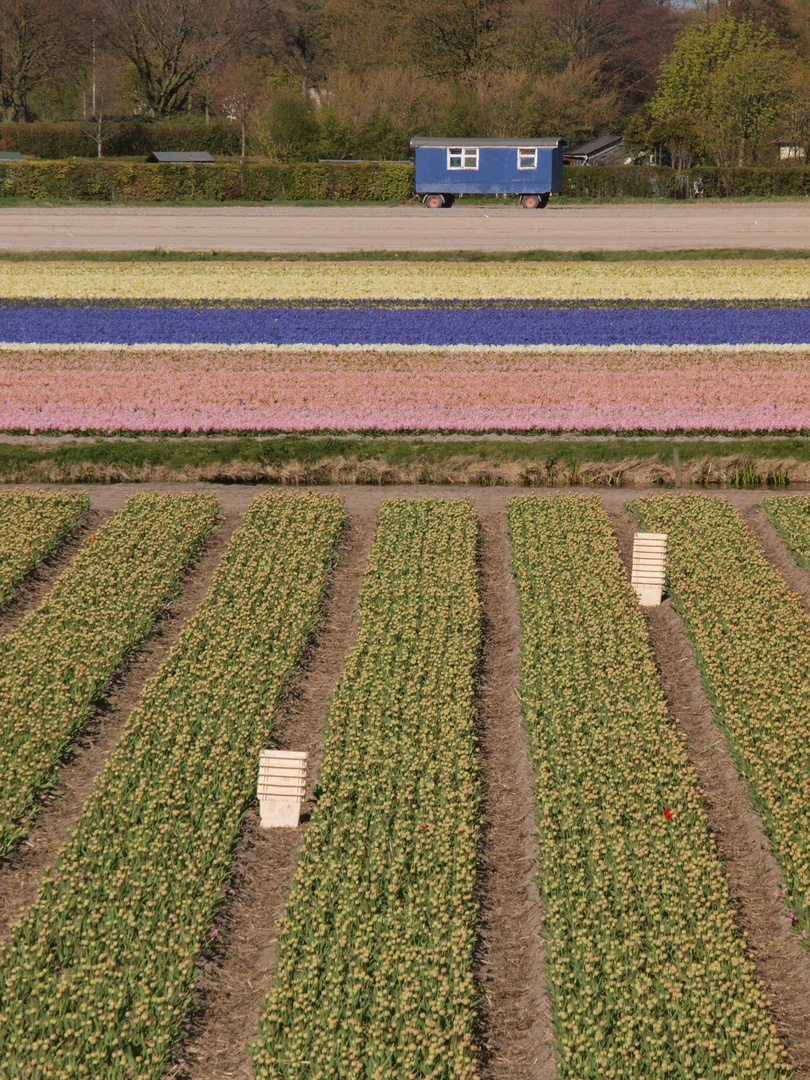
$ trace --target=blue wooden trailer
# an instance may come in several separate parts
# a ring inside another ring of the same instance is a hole
[[[436,208],[452,206],[455,196],[465,194],[513,194],[519,196],[525,208],[545,207],[550,195],[561,193],[563,172],[562,153],[569,143],[563,138],[527,139],[449,139],[414,137],[410,144],[415,150],[415,169],[416,189],[426,206]]]

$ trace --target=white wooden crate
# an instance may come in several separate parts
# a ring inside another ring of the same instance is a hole
[[[306,788],[308,754],[304,752],[272,750],[263,750],[260,754],[259,774],[257,791],[260,805],[261,823],[263,828],[282,827],[298,827],[301,807]]]
[[[636,533],[634,537],[631,583],[638,596],[641,606],[658,606],[661,602],[662,593],[665,583],[667,544],[668,534]]]

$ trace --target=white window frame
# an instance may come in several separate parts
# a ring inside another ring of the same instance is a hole
[[[477,170],[479,166],[479,149],[471,147],[449,147],[447,151],[447,168],[454,171],[461,170]],[[458,160],[457,165],[453,160],[454,158]]]
[[[535,170],[537,167],[537,148],[519,148],[517,152],[518,161],[517,166],[519,170]],[[531,164],[524,163],[531,157]]]

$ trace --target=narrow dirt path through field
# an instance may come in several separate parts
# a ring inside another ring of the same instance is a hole
[[[495,1080],[551,1080],[557,1073],[549,1002],[545,990],[545,971],[541,925],[543,910],[536,882],[538,851],[535,823],[534,780],[523,727],[519,699],[521,629],[517,593],[511,571],[509,539],[504,511],[482,514],[480,550],[481,587],[484,616],[484,639],[478,690],[478,737],[481,754],[482,843],[478,860],[479,938],[476,959],[476,974],[482,1009],[483,1076]]]
[[[229,891],[213,928],[215,944],[198,959],[195,999],[182,1042],[178,1044],[166,1076],[186,1080],[224,1080],[252,1075],[249,1046],[258,1029],[263,1002],[272,982],[278,926],[293,877],[297,854],[305,832],[321,760],[323,731],[328,707],[343,670],[344,660],[353,643],[359,619],[360,591],[373,537],[377,506],[360,513],[349,513],[347,529],[338,551],[339,563],[331,576],[318,624],[277,719],[271,745],[283,749],[306,750],[309,754],[308,781],[300,828],[261,830],[256,804],[248,813],[242,839],[237,849]]]
[[[0,611],[0,637],[15,629],[25,616],[38,608],[52,588],[57,578],[69,565],[87,539],[107,522],[113,513],[108,511],[91,508],[84,513],[74,529],[59,543],[52,553],[43,560],[21,584],[7,604]]]
[[[702,785],[709,820],[726,871],[740,927],[747,937],[749,954],[754,959],[756,975],[766,988],[774,1018],[798,1080],[810,1080],[810,955],[792,931],[782,903],[773,896],[782,879],[759,818],[751,805],[746,785],[737,772],[703,686],[684,623],[666,598],[660,607],[644,609],[664,694],[678,729],[686,735],[688,755]],[[612,513],[611,519],[628,572],[632,561],[632,535],[639,528],[635,517],[628,513]]]
[[[155,673],[205,594],[228,541],[242,519],[238,514],[228,513],[219,528],[206,537],[198,560],[184,575],[182,590],[157,619],[152,633],[116,672],[107,688],[106,703],[94,709],[59,769],[56,786],[42,797],[40,811],[29,833],[8,856],[0,861],[0,941],[5,941],[10,927],[34,900],[44,871],[51,864],[78,818],[97,776],[121,736],[128,717],[137,701],[145,682]]]
[[[755,540],[763,549],[768,560],[784,579],[789,589],[800,597],[806,608],[810,611],[810,577],[798,566],[781,536],[764,510],[757,506],[751,506],[738,510]]]

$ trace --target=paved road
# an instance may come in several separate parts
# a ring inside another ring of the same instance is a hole
[[[172,250],[211,248],[260,252],[329,252],[391,250],[431,251],[450,250],[515,251],[533,249],[567,250],[733,248],[810,249],[810,200],[774,203],[701,203],[588,207],[554,207],[532,211],[513,206],[465,207],[431,211],[419,205],[389,208],[355,206],[332,208],[269,207],[175,208],[104,207],[0,209],[0,250],[32,251],[153,249],[162,246]]]

